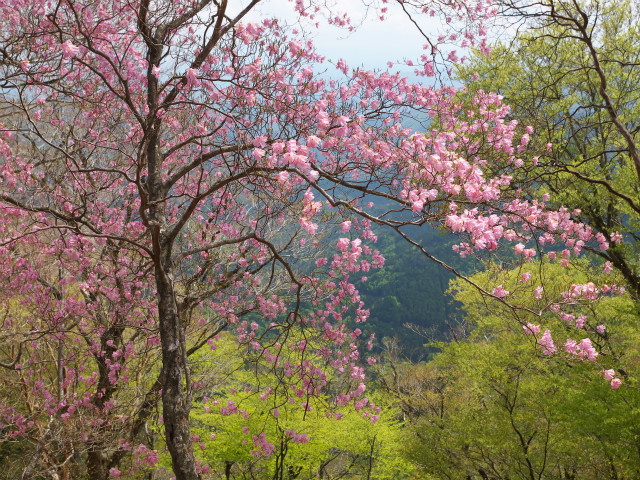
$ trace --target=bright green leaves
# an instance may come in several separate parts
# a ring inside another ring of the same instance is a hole
[[[637,369],[639,337],[635,326],[637,317],[634,302],[624,296],[608,298],[589,306],[587,322],[607,324],[606,334],[599,339],[601,352],[596,365],[567,356],[563,351],[553,356],[545,356],[531,336],[525,336],[518,322],[504,320],[513,317],[500,302],[482,298],[474,288],[458,280],[453,286],[456,300],[462,304],[468,335],[464,340],[438,344],[442,351],[429,364],[398,369],[396,384],[404,385],[405,405],[411,405],[411,430],[414,434],[408,456],[436,478],[516,478],[520,479],[593,478],[635,478],[640,474],[637,448],[639,395],[634,377],[625,377],[626,388],[612,390],[600,371],[611,367],[621,374]],[[528,265],[532,283],[545,276],[545,287],[551,290],[562,283],[566,270],[555,264],[545,264],[537,270]],[[556,329],[566,329],[567,334],[578,335],[574,327],[562,324],[560,319],[544,315],[538,322]],[[502,278],[506,289],[517,295],[522,271],[514,271]],[[480,285],[494,281],[492,271],[472,277]],[[519,312],[522,323],[533,320],[528,312]],[[584,275],[595,275],[583,263]],[[538,307],[532,298],[528,306]]]

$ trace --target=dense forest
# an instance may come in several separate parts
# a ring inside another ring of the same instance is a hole
[[[424,360],[428,352],[425,345],[430,339],[444,339],[455,321],[456,310],[452,297],[446,295],[450,281],[455,277],[452,273],[427,259],[416,255],[411,246],[394,236],[382,231],[378,236],[377,246],[385,258],[385,267],[367,276],[367,280],[359,287],[362,297],[371,313],[364,330],[365,333],[373,333],[381,340],[385,338],[397,340],[406,355],[414,360]],[[463,271],[472,269],[468,261],[465,265],[451,249],[454,239],[429,228],[422,228],[417,235],[421,243],[438,258]],[[416,334],[416,330],[423,334]]]
[[[191,0],[7,0],[0,3],[0,465],[2,480],[313,480],[556,480],[619,480],[640,478],[640,165],[639,131],[640,6],[633,2],[541,0],[363,2],[378,22],[395,11],[425,40],[425,55],[378,72],[350,67],[315,50],[308,36],[319,20],[346,33],[365,18],[315,0],[295,2],[257,22],[261,1]],[[393,69],[414,69],[410,80]]]

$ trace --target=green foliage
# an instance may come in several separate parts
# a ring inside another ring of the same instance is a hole
[[[527,148],[520,154],[525,164],[517,169],[511,162],[497,161],[489,165],[490,169],[514,176],[515,183],[525,194],[539,198],[541,194],[550,193],[549,204],[553,207],[565,206],[571,211],[578,209],[575,216],[609,239],[617,231],[623,233],[625,241],[606,252],[594,251],[605,261],[610,261],[624,276],[627,283],[637,297],[640,292],[640,239],[637,234],[640,227],[640,172],[632,161],[630,144],[619,129],[621,125],[628,131],[632,145],[636,143],[639,130],[638,116],[640,112],[640,85],[637,81],[640,70],[640,32],[634,8],[629,1],[591,4],[589,23],[593,51],[566,26],[556,25],[551,21],[544,26],[518,34],[511,43],[494,45],[490,58],[476,53],[458,72],[459,77],[469,88],[459,97],[464,101],[480,89],[500,93],[511,108],[511,118],[519,123],[523,135],[525,126],[532,125],[535,131]],[[612,102],[611,109],[607,108],[601,85]],[[607,84],[602,84],[597,68],[601,70]],[[554,144],[552,151],[545,148],[548,143]]]
[[[277,372],[266,368],[264,364],[247,362],[252,359],[229,338],[221,334],[215,350],[199,353],[195,365],[201,375],[208,370],[217,373],[205,379],[193,406],[191,430],[201,447],[197,455],[200,463],[209,467],[204,478],[220,478],[299,479],[326,478],[379,479],[406,478],[412,467],[400,454],[403,431],[395,410],[385,403],[377,393],[369,394],[364,408],[356,410],[353,403],[341,407],[331,404],[328,394],[311,397],[291,395],[289,399],[279,390]],[[272,393],[265,397],[255,394],[255,381],[274,387]],[[169,467],[170,458],[166,454],[161,457],[161,465]]]
[[[638,478],[640,458],[637,448],[640,398],[635,377],[626,374],[624,386],[613,391],[601,374],[602,368],[615,368],[619,373],[637,369],[639,354],[639,335],[635,326],[637,312],[634,302],[627,296],[611,298],[592,306],[589,312],[590,319],[607,324],[607,333],[600,340],[601,356],[597,365],[560,354],[550,357],[544,355],[531,336],[525,336],[520,325],[506,321],[508,313],[500,302],[483,299],[473,287],[456,280],[452,289],[466,314],[467,325],[471,330],[466,340],[439,345],[442,351],[427,365],[405,368],[398,376],[410,377],[423,376],[421,383],[404,380],[404,384],[392,390],[412,419],[413,440],[408,451],[409,459],[423,466],[425,472],[437,478],[587,479],[610,478]],[[549,288],[561,283],[566,270],[555,264],[546,264],[537,268],[533,265],[525,266],[530,273],[545,276]],[[513,271],[503,279],[506,288],[516,292],[521,271]],[[493,272],[474,275],[473,280],[480,284],[492,281]],[[549,318],[542,318],[556,332],[563,326]],[[531,321],[521,312],[521,321]]]

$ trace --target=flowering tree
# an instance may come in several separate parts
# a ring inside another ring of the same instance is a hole
[[[514,117],[535,126],[537,133],[533,143],[538,143],[538,166],[515,171],[515,184],[526,190],[538,189],[551,193],[553,204],[580,210],[578,218],[605,236],[613,248],[593,251],[607,267],[619,270],[624,276],[626,285],[637,298],[639,294],[637,219],[640,210],[637,200],[640,160],[637,153],[636,102],[638,95],[637,84],[624,81],[636,75],[638,51],[637,7],[629,2],[595,2],[588,5],[551,1],[533,5],[526,2],[503,2],[507,11],[527,25],[509,45],[494,46],[492,56],[479,55],[459,70],[463,81],[477,75],[472,88],[483,88],[503,95]],[[549,152],[543,147],[550,141],[555,147]],[[624,244],[615,243],[621,234],[625,240]]]
[[[160,394],[165,438],[176,479],[197,479],[204,468],[195,459],[189,422],[192,401],[201,386],[190,369],[190,354],[205,346],[215,347],[215,336],[222,328],[232,328],[249,354],[265,358],[280,380],[280,388],[263,393],[259,382],[249,388],[257,394],[286,396],[303,405],[326,386],[330,368],[344,377],[334,403],[362,402],[364,374],[357,343],[361,330],[346,326],[346,318],[362,322],[368,315],[350,275],[382,266],[384,259],[370,244],[376,240],[371,224],[390,227],[433,259],[410,235],[406,227],[428,224],[446,227],[464,237],[457,249],[463,255],[496,249],[501,240],[516,241],[516,254],[530,260],[537,251],[524,245],[540,232],[543,243],[560,239],[572,246],[592,240],[590,228],[572,221],[570,211],[546,211],[544,204],[518,195],[503,197],[510,177],[485,178],[482,168],[496,156],[519,165],[532,131],[504,120],[509,110],[497,95],[479,91],[467,109],[456,97],[456,88],[416,85],[396,74],[354,70],[339,60],[333,81],[315,73],[323,59],[306,39],[273,17],[256,23],[242,21],[260,1],[252,0],[233,12],[227,1],[102,0],[80,1],[12,0],[0,7],[2,64],[0,196],[3,277],[6,344],[2,364],[22,391],[6,395],[0,407],[4,435],[37,440],[36,454],[22,472],[24,479],[33,475],[41,455],[51,470],[62,471],[78,444],[64,445],[51,452],[52,437],[74,434],[86,447],[89,473],[94,479],[120,475],[119,461],[142,430]],[[456,53],[439,45],[445,41],[484,46],[482,20],[491,15],[491,7],[483,2],[434,5],[398,2],[416,23],[423,12],[466,22],[463,29],[432,40],[416,71],[421,75],[435,76],[438,57],[456,61]],[[348,27],[348,18],[299,0],[294,7],[300,17],[328,14],[331,22]],[[426,132],[418,132],[401,123],[408,116],[420,121]],[[510,294],[501,285],[484,292],[503,301]],[[142,378],[139,372],[153,372],[156,348],[161,361],[155,379]],[[106,433],[118,439],[117,447],[106,449]],[[153,464],[155,456],[143,449],[137,453]],[[389,207],[374,215],[374,201]],[[259,313],[255,322],[241,318],[249,312]],[[49,423],[43,426],[39,410],[45,410]],[[330,243],[334,252],[325,255],[321,247]]]

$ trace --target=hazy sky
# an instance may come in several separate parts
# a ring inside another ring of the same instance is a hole
[[[340,0],[337,11],[348,11],[354,22],[359,24],[354,32],[328,25],[324,19],[319,19],[320,29],[310,28],[305,29],[313,34],[315,44],[319,53],[334,61],[342,57],[352,68],[363,65],[368,68],[387,68],[387,62],[407,58],[416,59],[423,53],[422,46],[425,42],[414,26],[396,5],[391,4],[384,21],[380,21],[374,9],[367,12],[360,0]],[[280,17],[287,16],[290,20],[294,19],[292,3],[287,0],[269,0],[258,9],[252,19],[273,15]],[[432,21],[430,33],[434,32],[439,23]],[[401,67],[393,67],[394,71]]]

